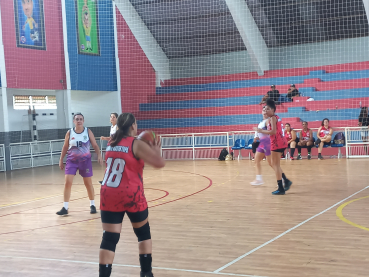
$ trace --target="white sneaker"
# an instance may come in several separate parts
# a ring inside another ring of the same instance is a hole
[[[265,183],[261,180],[255,180],[252,182],[250,182],[251,185],[256,186],[264,184]]]

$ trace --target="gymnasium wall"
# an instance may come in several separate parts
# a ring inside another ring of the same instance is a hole
[[[46,50],[36,50],[16,47],[16,36],[14,8],[14,1],[10,0],[1,0],[2,26],[6,68],[7,72],[7,88],[14,88],[41,89],[63,89],[63,85],[59,80],[65,80],[65,73],[62,26],[61,5],[61,0],[50,0],[44,1],[45,32],[46,34]]]
[[[120,62],[121,97],[122,105],[122,112],[138,112],[140,103],[147,103],[147,99],[149,95],[155,95],[155,72],[151,64],[123,18],[118,9],[116,9],[117,21],[118,54]]]
[[[76,9],[74,0],[65,0],[66,4],[67,29],[68,33],[68,48],[70,68],[71,84],[71,89],[74,90],[99,91],[117,91],[115,56],[114,29],[112,1],[97,1],[98,5],[98,17],[100,44],[100,56],[84,55],[78,53],[78,45],[76,21]]]
[[[7,88],[7,95],[9,126],[10,131],[15,131],[30,130],[28,116],[28,110],[15,110],[13,107],[13,95],[56,95],[55,91],[48,91],[17,89],[11,89]],[[45,110],[36,109],[36,111],[39,115],[37,118],[37,126],[38,130],[45,129],[56,129],[57,123],[57,110],[53,109],[43,109]],[[46,113],[46,116],[41,114]],[[55,115],[50,115],[51,112]]]
[[[268,48],[269,52],[270,70],[294,68],[299,68],[348,63],[367,61],[369,60],[369,52],[367,48],[369,44],[369,37],[358,38],[323,42],[284,47]],[[198,77],[212,76],[251,72],[255,71],[252,66],[250,58],[246,51],[235,52],[197,57],[170,59],[170,66],[172,79]]]
[[[2,97],[2,91],[0,88],[0,132],[4,132],[4,121],[2,117],[3,117],[3,112]]]
[[[115,112],[119,113],[118,92],[85,91],[71,91],[71,109],[72,113],[80,112],[84,115],[85,121],[85,126],[90,127],[106,126],[110,126],[110,113]]]

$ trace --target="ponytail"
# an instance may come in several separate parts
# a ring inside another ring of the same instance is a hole
[[[129,136],[130,127],[134,124],[136,120],[133,114],[129,113],[124,113],[120,115],[119,116],[117,120],[117,126],[118,128],[116,132],[112,137],[111,142],[110,140],[110,145],[114,147],[115,146],[125,137]]]

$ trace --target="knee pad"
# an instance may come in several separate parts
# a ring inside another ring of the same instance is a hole
[[[103,249],[115,252],[116,246],[119,241],[120,237],[120,235],[119,233],[115,233],[104,231],[102,241],[100,247],[100,249]]]
[[[146,224],[139,228],[133,228],[136,235],[138,239],[138,242],[151,239],[151,236],[149,222],[146,223]]]

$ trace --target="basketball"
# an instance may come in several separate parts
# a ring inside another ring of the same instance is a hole
[[[154,144],[157,140],[156,134],[153,131],[149,130],[144,130],[146,131],[141,132],[137,138],[149,144],[150,142]]]

